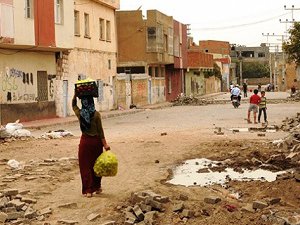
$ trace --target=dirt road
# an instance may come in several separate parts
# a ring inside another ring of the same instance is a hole
[[[131,204],[128,201],[132,192],[150,189],[157,193],[168,196],[171,200],[164,213],[160,213],[156,224],[179,224],[185,222],[189,224],[269,224],[261,219],[262,212],[254,213],[240,211],[244,204],[267,197],[281,197],[282,203],[281,208],[285,206],[294,213],[300,208],[300,184],[290,180],[283,181],[267,182],[254,181],[250,182],[241,182],[233,181],[230,185],[231,189],[226,189],[218,185],[207,187],[188,187],[165,184],[166,179],[170,176],[170,170],[187,159],[200,158],[207,158],[215,160],[222,160],[239,158],[244,161],[256,152],[262,155],[272,154],[275,150],[266,145],[267,141],[284,137],[287,133],[280,131],[272,133],[266,133],[266,137],[258,137],[256,132],[244,132],[234,133],[229,129],[238,128],[260,127],[261,125],[247,124],[245,119],[248,105],[243,105],[236,110],[229,104],[224,105],[192,106],[173,107],[157,110],[150,110],[136,114],[103,120],[104,130],[108,141],[119,160],[119,171],[116,177],[103,179],[103,194],[88,199],[81,196],[81,183],[76,159],[80,133],[78,124],[51,127],[40,130],[35,130],[31,132],[36,138],[48,130],[66,129],[70,131],[76,136],[59,139],[48,140],[38,139],[5,143],[0,146],[0,154],[3,162],[0,166],[1,188],[16,188],[20,190],[30,190],[28,197],[38,200],[32,207],[38,211],[47,207],[52,208],[52,213],[39,221],[33,220],[30,224],[56,224],[61,220],[71,220],[80,224],[101,224],[109,220],[114,220],[118,224],[123,224],[124,218],[121,211]],[[294,116],[300,111],[299,103],[275,104],[268,107],[269,125],[278,124],[287,117]],[[197,216],[183,220],[180,215],[172,212],[171,205],[177,202],[180,193],[189,197],[185,202],[185,207],[200,212]],[[26,164],[25,171],[11,171],[6,165],[4,159],[13,159]],[[222,199],[222,203],[215,205],[208,205],[203,202],[204,198],[211,195],[216,195]],[[229,190],[238,192],[243,196],[238,200],[229,198],[225,193]],[[100,217],[94,221],[89,221],[86,217],[92,213],[99,213]],[[223,207],[227,204],[236,206],[237,211],[231,213]],[[221,127],[224,135],[215,135],[216,127]],[[12,181],[6,182],[11,176],[15,177]],[[283,188],[286,192],[282,193]]]

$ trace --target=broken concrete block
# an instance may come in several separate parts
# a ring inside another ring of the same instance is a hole
[[[295,175],[294,173],[294,177],[297,182],[300,182],[300,173],[296,173]]]
[[[179,203],[173,206],[173,212],[181,212],[184,208],[184,204],[183,203]]]
[[[152,212],[147,212],[145,215],[145,216],[144,220],[147,225],[150,224],[148,225],[154,224],[154,222],[157,216],[157,212],[155,211],[150,211]]]
[[[62,219],[64,220],[60,220],[57,222],[61,224],[74,225],[80,223],[78,221],[70,220],[66,220]]]
[[[256,211],[253,209],[253,205],[249,203],[248,204],[242,207],[241,210],[241,211],[245,212],[249,212],[253,213]]]
[[[268,204],[266,202],[258,201],[254,201],[252,206],[254,210],[255,209],[262,209],[268,207]]]
[[[100,225],[115,225],[115,221],[108,221],[102,224]]]
[[[127,219],[124,223],[124,225],[134,225],[136,220],[132,219]]]
[[[141,206],[140,207],[141,209],[144,213],[149,212],[151,211],[152,207],[149,205],[147,205],[143,203],[139,205]]]
[[[6,197],[2,197],[0,200],[0,209],[5,208],[3,207],[7,207],[6,206],[9,201],[10,200]]]
[[[169,197],[165,196],[156,196],[158,197],[154,197],[154,200],[159,202],[162,203],[166,203],[170,202],[170,201]]]
[[[144,219],[144,214],[138,205],[136,205],[133,207],[133,211],[136,216],[137,217],[139,221],[143,221]]]
[[[266,200],[269,205],[271,205],[278,204],[281,200],[281,198],[270,198]]]
[[[217,197],[215,197],[211,196],[213,197],[208,197],[204,198],[204,202],[210,204],[216,204],[221,201],[221,199]]]
[[[42,209],[39,211],[40,215],[52,214],[52,209],[49,207]]]
[[[24,214],[24,217],[29,219],[33,219],[33,218],[37,217],[37,211],[33,209],[30,207],[28,207]]]
[[[38,201],[35,199],[23,197],[21,200],[22,201],[29,204],[35,203]]]
[[[18,199],[14,199],[10,201],[7,203],[8,208],[9,207],[14,207],[18,210],[21,210],[22,208],[26,203],[24,202],[22,202]]]
[[[89,221],[93,221],[100,217],[102,215],[95,213],[93,213],[89,215],[88,214],[87,218]]]
[[[0,212],[0,223],[3,223],[7,220],[8,216],[6,213],[2,212]]]
[[[23,218],[24,216],[24,212],[10,212],[6,214],[8,215],[7,220],[15,220],[19,218]]]
[[[129,220],[132,221],[133,219],[134,223],[137,219],[137,217],[135,216],[136,215],[131,212],[127,212],[129,211],[125,212],[125,220]]]
[[[5,196],[15,196],[20,192],[16,189],[7,189],[3,190],[4,197]]]
[[[69,208],[70,209],[77,208],[77,203],[65,203],[67,204],[59,205],[58,208]]]
[[[195,214],[195,212],[191,210],[185,209],[182,211],[182,216],[186,218],[192,218]]]
[[[163,209],[162,204],[154,200],[150,199],[151,200],[147,200],[146,203],[146,204],[151,206],[153,210],[154,209],[160,211],[164,210]]]

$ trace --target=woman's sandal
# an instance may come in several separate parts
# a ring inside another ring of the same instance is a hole
[[[100,189],[95,192],[97,194],[103,193],[102,192],[102,188],[98,188]]]
[[[86,193],[88,194],[84,194],[83,196],[89,198],[93,197],[92,196],[92,193]]]

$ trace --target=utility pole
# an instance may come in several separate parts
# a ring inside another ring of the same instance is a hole
[[[291,8],[287,8],[286,4],[285,6],[284,4],[284,9],[286,10],[290,10],[292,13],[292,21],[293,23],[296,22],[294,18],[294,11],[296,10],[300,10],[300,8],[295,8],[293,4]]]
[[[274,61],[274,68],[273,72],[274,76],[274,86],[276,90],[277,82],[278,64],[277,59],[278,59],[279,45],[280,44],[276,44],[275,46]],[[285,72],[285,56],[283,50],[282,52],[282,79],[284,82],[283,84],[285,90],[286,85]],[[281,37],[281,41],[283,45],[284,40],[284,35],[272,34],[268,33],[266,34],[262,33],[262,35],[267,37],[267,43],[269,39],[269,37]],[[269,60],[270,72],[270,81],[272,84],[272,59],[270,51],[271,44],[269,42],[269,52],[270,56]]]

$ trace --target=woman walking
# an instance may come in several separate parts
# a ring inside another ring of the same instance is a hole
[[[94,100],[92,96],[81,97],[82,108],[80,110],[77,104],[77,99],[75,93],[73,98],[72,103],[73,110],[78,118],[79,119],[80,127],[82,134],[80,141],[78,154],[80,171],[82,184],[82,194],[87,197],[92,197],[93,192],[97,194],[102,192],[101,185],[101,177],[95,176],[93,168],[96,159],[100,156],[103,151],[103,146],[105,150],[110,150],[110,147],[107,143],[104,134],[102,126],[101,117],[99,112],[95,110]]]

